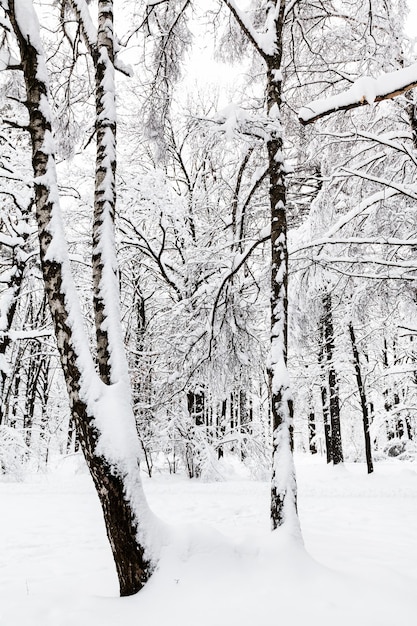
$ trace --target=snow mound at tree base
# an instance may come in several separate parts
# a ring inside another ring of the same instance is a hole
[[[288,528],[272,533],[268,529],[269,482],[244,481],[205,483],[174,476],[161,476],[145,480],[145,487],[152,510],[170,525],[170,540],[162,552],[159,567],[143,591],[134,597],[117,598],[117,579],[97,497],[89,476],[67,471],[25,477],[24,482],[0,482],[0,626],[335,626],[391,626],[414,624],[417,613],[417,538],[414,525],[417,518],[417,464],[395,460],[377,465],[375,475],[368,476],[363,463],[335,468],[326,466],[325,461],[297,458],[300,518],[305,544]]]
[[[393,602],[393,596],[412,599],[413,581],[404,578],[401,584],[393,585],[386,573],[372,583],[363,572],[355,577],[331,570],[321,565],[309,556],[300,540],[284,529],[256,538],[248,536],[244,542],[234,543],[216,531],[195,526],[176,528],[174,542],[165,548],[159,567],[145,589],[135,596],[128,598],[108,598],[87,596],[49,595],[29,596],[0,612],[0,626],[132,626],[140,623],[149,626],[160,626],[166,624],[173,626],[266,626],[283,623],[292,625],[349,626],[363,624],[370,626],[391,626],[402,623],[409,623],[411,606],[407,601]]]

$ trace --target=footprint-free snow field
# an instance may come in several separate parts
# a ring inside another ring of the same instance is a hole
[[[304,542],[284,531],[270,533],[268,514],[269,483],[243,480],[209,483],[162,475],[144,481],[149,502],[155,513],[171,527],[171,540],[162,553],[159,567],[144,590],[134,597],[120,599],[114,567],[97,498],[88,475],[68,467],[65,461],[52,473],[28,477],[22,482],[0,482],[0,626],[215,626],[335,626],[414,626],[417,616],[417,464],[396,462],[377,464],[375,475],[367,476],[363,464],[335,468],[302,457],[297,459],[300,516]]]

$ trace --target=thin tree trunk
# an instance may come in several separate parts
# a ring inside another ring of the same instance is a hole
[[[393,393],[388,382],[386,387],[383,391],[384,401],[384,407],[387,413],[386,426],[388,440],[394,439],[398,435],[397,430],[397,416],[394,417],[391,413],[393,406],[399,403],[399,398],[396,392]],[[389,366],[388,343],[386,337],[384,337],[383,346],[383,365],[386,370]]]
[[[271,362],[269,374],[270,380],[273,441],[273,463],[271,487],[271,521],[273,530],[290,519],[298,525],[295,474],[293,459],[293,403],[291,398],[287,365],[288,329],[288,262],[285,169],[283,150],[283,138],[281,126],[282,82],[281,66],[282,56],[282,36],[284,23],[285,1],[281,0],[274,3],[279,12],[275,15],[276,53],[266,58],[267,68],[267,109],[271,124],[275,126],[267,143],[269,174],[269,184],[271,235]]]
[[[309,449],[312,454],[317,454],[316,433],[315,414],[313,410],[310,410],[309,415],[308,422],[309,444]]]
[[[362,410],[363,425],[364,433],[367,468],[368,473],[372,473],[373,471],[372,451],[371,447],[370,430],[370,422],[368,410],[368,406],[364,384],[361,369],[355,334],[352,322],[349,322],[349,331],[352,347],[356,377]]]
[[[109,384],[117,381],[120,375],[118,371],[119,364],[114,361],[119,351],[121,338],[118,332],[119,325],[108,324],[109,319],[119,320],[119,294],[117,262],[115,258],[114,227],[116,200],[116,113],[114,89],[108,87],[115,84],[114,71],[113,9],[112,0],[98,0],[98,18],[97,43],[93,50],[93,54],[96,76],[96,139],[97,143],[94,206],[92,267],[93,275],[95,323],[97,342],[97,361],[100,375],[104,383]],[[110,299],[107,292],[110,288],[112,293]]]
[[[0,309],[0,317],[5,321],[0,338],[0,425],[4,424],[6,401],[6,384],[8,377],[8,368],[6,364],[6,354],[11,342],[9,332],[12,326],[17,307],[18,299],[22,284],[25,268],[25,248],[17,250],[15,247],[13,250],[12,262],[15,269],[11,271],[9,281],[5,290],[2,295],[3,301],[7,304]],[[26,233],[22,235],[25,242],[28,236]]]
[[[217,424],[216,433],[217,439],[223,440],[225,435],[226,429],[227,402],[225,398],[221,403],[221,410],[217,409]],[[217,452],[218,459],[223,458],[224,454],[223,445],[218,445]]]
[[[267,43],[263,35],[257,32],[247,15],[231,0],[223,0],[235,18],[241,29],[266,64],[266,100],[268,117],[267,142],[271,236],[271,272],[270,276],[271,292],[271,342],[270,363],[268,369],[272,426],[271,524],[273,530],[288,521],[295,527],[300,528],[297,512],[296,483],[293,455],[293,405],[290,391],[287,364],[288,290],[288,260],[285,173],[281,114],[282,96],[282,72],[283,32],[285,17],[285,0],[270,0],[265,3],[265,26],[268,31]]]
[[[332,302],[330,293],[326,293],[323,297],[323,307],[324,311],[323,318],[323,324],[325,348],[327,359],[327,368],[330,398],[329,399],[329,407],[331,427],[332,458],[334,465],[343,463],[343,455],[341,435],[339,395],[339,391],[336,374],[334,366],[334,337],[332,307]]]
[[[49,354],[42,359],[42,368],[38,393],[41,407],[40,424],[40,440],[43,444],[44,456],[44,462],[46,466],[48,462],[49,435],[48,437],[48,414],[47,410],[49,397],[50,385],[49,375],[51,359]],[[41,458],[39,454],[38,468],[41,463]]]
[[[34,350],[33,342],[29,344],[29,354],[27,355],[28,363],[26,374],[24,401],[23,427],[25,434],[25,442],[29,449],[30,448],[32,437],[32,433],[35,409],[36,394],[42,366],[42,361],[38,359],[37,361],[33,358]]]
[[[329,408],[328,401],[328,394],[327,387],[324,380],[321,386],[321,394],[323,413],[324,431],[326,447],[326,455],[327,463],[331,463],[333,459],[332,454],[331,428]]]
[[[187,402],[188,412],[193,422],[197,426],[204,426],[205,422],[205,407],[206,403],[205,392],[202,387],[199,391],[187,391]]]
[[[241,389],[239,392],[239,406],[240,428],[240,452],[241,460],[244,461],[247,455],[247,450],[246,446],[247,438],[251,431],[251,417],[249,407],[249,403],[248,396],[245,390]]]
[[[318,358],[321,372],[320,376],[321,382],[320,387],[323,418],[324,432],[326,448],[326,458],[328,464],[332,462],[332,453],[331,430],[328,396],[327,379],[324,361],[325,360],[324,333],[323,324],[321,323],[320,335],[321,341]]]

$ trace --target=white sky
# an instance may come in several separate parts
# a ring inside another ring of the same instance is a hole
[[[410,12],[407,20],[405,26],[407,33],[412,36],[417,37],[417,0],[408,0],[408,3]]]

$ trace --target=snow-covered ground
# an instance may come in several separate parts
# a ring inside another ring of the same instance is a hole
[[[143,592],[132,598],[117,599],[117,582],[97,499],[87,474],[74,472],[64,463],[52,474],[32,477],[21,483],[0,482],[0,626],[7,626],[261,626],[284,625],[357,626],[405,626],[417,623],[417,464],[394,462],[377,465],[375,474],[368,477],[363,465],[334,468],[301,457],[297,462],[299,489],[299,505],[305,548],[295,539],[281,532],[269,533],[267,483],[240,480],[220,483],[203,483],[165,475],[144,482],[153,510],[168,523],[176,526],[174,543],[165,549],[159,568]]]

